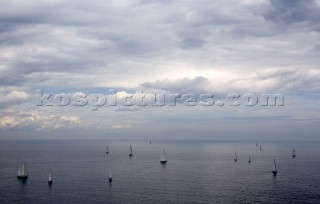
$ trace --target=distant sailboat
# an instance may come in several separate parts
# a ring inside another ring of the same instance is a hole
[[[50,186],[52,183],[52,177],[51,168],[50,170],[48,178],[48,182]]]
[[[273,163],[273,168],[272,172],[275,177],[277,174],[277,168],[276,163],[274,158]]]
[[[165,149],[163,149],[163,153],[160,160],[160,163],[165,164],[167,163],[166,152],[165,154]]]
[[[262,151],[262,146],[260,144],[260,151]]]
[[[292,153],[292,157],[295,158],[296,156],[295,149],[293,149]]]
[[[250,164],[251,163],[251,159],[249,154],[249,158],[248,163]]]
[[[257,148],[258,144],[256,141],[256,146]]]
[[[25,180],[28,178],[28,174],[25,162],[24,162],[21,168],[20,167],[18,173],[17,177],[18,179]]]
[[[151,140],[149,142],[151,145]]]
[[[133,155],[132,147],[130,143],[130,149],[129,156],[132,157]]]
[[[106,154],[108,154],[109,153],[108,146],[106,146]]]
[[[108,177],[110,184],[112,181],[112,176],[111,171],[110,169],[109,177],[109,179]]]
[[[235,151],[235,154],[234,161],[237,162],[237,155]]]

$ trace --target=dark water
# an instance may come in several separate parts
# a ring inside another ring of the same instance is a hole
[[[176,141],[153,141],[151,145],[148,141],[0,141],[0,203],[262,203],[320,203],[320,143],[297,142],[293,143],[275,142],[262,142],[262,151],[252,142]],[[18,168],[25,160],[27,165],[29,177],[25,183],[18,181],[16,177]],[[164,166],[159,163],[163,147],[166,148],[168,163]],[[275,179],[271,174],[273,157],[275,158],[278,166],[278,174]],[[50,167],[53,174],[53,185],[49,187],[47,181]],[[113,183],[109,184],[107,179],[110,169],[112,169]],[[130,144],[132,144],[134,154],[132,158],[128,157]],[[296,150],[297,157],[292,159],[291,154],[293,146]],[[237,164],[233,160],[235,149],[239,158]],[[106,156],[105,149],[108,144],[110,153]],[[247,161],[250,154],[252,162],[249,166]]]

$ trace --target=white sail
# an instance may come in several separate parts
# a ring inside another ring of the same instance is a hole
[[[28,176],[27,170],[25,162],[24,162],[21,169],[21,176],[26,177],[24,176]]]
[[[295,149],[293,149],[292,156],[295,156]]]
[[[49,177],[48,175],[48,180],[49,182],[52,181],[52,175],[51,170],[50,168]]]
[[[277,172],[277,168],[276,163],[274,158],[273,165],[273,172]]]
[[[165,147],[163,150],[163,153],[161,157],[160,161],[167,161],[165,150]]]
[[[108,146],[106,146],[106,150],[107,154],[109,151],[108,150]]]
[[[18,179],[21,175],[21,167],[19,167],[18,175]]]
[[[251,159],[249,155],[249,160],[247,161],[251,162]]]
[[[24,165],[22,165],[21,170],[21,176],[24,176]]]
[[[130,146],[130,155],[134,154],[133,153],[131,143]]]
[[[234,160],[237,161],[237,155],[235,151],[235,153]]]
[[[112,178],[112,174],[110,169],[109,176],[109,178]]]

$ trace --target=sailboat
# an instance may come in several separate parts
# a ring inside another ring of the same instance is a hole
[[[48,182],[50,186],[52,183],[52,177],[51,168],[50,170],[48,178]]]
[[[163,153],[160,160],[160,163],[165,164],[167,163],[166,152],[165,154],[165,149],[163,149]]]
[[[235,151],[235,154],[234,161],[237,162],[237,155]]]
[[[149,142],[151,145],[151,140]]]
[[[277,168],[276,163],[274,158],[273,163],[273,168],[272,172],[275,177],[277,174]]]
[[[262,151],[262,146],[260,144],[260,151]]]
[[[108,154],[109,153],[108,146],[106,146],[106,154]]]
[[[251,159],[249,154],[249,158],[248,163],[250,164],[251,163]]]
[[[129,156],[132,157],[133,155],[132,147],[130,143],[130,149]]]
[[[296,156],[295,149],[293,149],[292,156],[294,159]]]
[[[257,148],[258,144],[256,141],[256,146]]]
[[[110,169],[109,177],[108,177],[110,184],[112,181],[112,176],[111,171]]]
[[[17,177],[18,179],[25,180],[28,178],[28,174],[25,162],[24,162],[21,168],[20,167],[18,173]]]

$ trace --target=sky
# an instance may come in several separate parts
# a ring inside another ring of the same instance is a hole
[[[44,0],[24,1],[20,0],[0,1],[0,139],[183,139],[236,140],[320,140],[320,34],[320,0],[201,0],[197,1],[185,0],[112,0],[108,1]],[[264,106],[260,97],[264,94],[281,94],[284,99],[284,105]],[[214,105],[203,105],[199,103],[203,94],[212,94]],[[228,99],[229,94],[238,94],[242,104],[235,106]],[[75,96],[87,96],[88,103],[84,105],[74,105]],[[257,97],[259,102],[255,105],[248,106],[244,97],[249,95]],[[170,104],[169,98],[173,94],[180,94],[175,105]],[[71,104],[61,105],[61,100],[69,98]],[[111,103],[115,92],[118,100],[116,105]],[[146,104],[142,105],[138,102],[144,94]],[[44,94],[52,94],[50,101],[45,101]],[[158,103],[153,102],[156,93]],[[192,98],[181,97],[187,94]],[[45,103],[39,106],[39,100]]]

